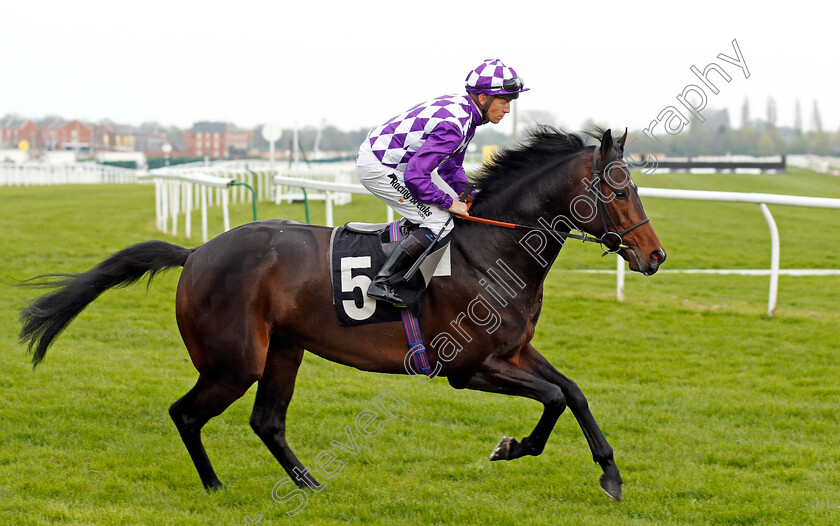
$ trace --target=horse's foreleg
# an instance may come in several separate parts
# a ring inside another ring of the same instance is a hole
[[[207,455],[201,440],[201,428],[211,418],[220,414],[234,401],[243,395],[247,390],[251,383],[234,388],[218,382],[212,381],[200,376],[195,386],[185,395],[171,406],[169,411],[172,418],[206,489],[214,490],[223,486],[216,474]]]
[[[480,368],[463,386],[470,389],[530,398],[541,402],[544,406],[543,414],[531,434],[519,441],[511,437],[504,437],[491,454],[490,460],[510,460],[527,455],[539,455],[543,450],[556,421],[565,409],[566,403],[562,390],[556,385],[540,378],[522,369],[520,364],[511,362],[490,356]]]
[[[604,472],[600,480],[603,490],[611,497],[617,500],[621,500],[622,494],[622,480],[613,456],[613,450],[602,433],[589,408],[586,398],[576,383],[561,373],[543,356],[529,344],[524,348],[520,354],[523,366],[528,372],[559,386],[563,393],[570,409],[576,418],[581,428],[593,455],[593,460],[600,465]]]
[[[301,487],[308,486],[318,491],[319,484],[292,452],[286,440],[286,413],[294,391],[295,380],[302,358],[304,350],[302,348],[279,345],[276,340],[272,339],[263,376],[258,383],[258,388],[250,422],[252,428],[265,444],[291,478]]]

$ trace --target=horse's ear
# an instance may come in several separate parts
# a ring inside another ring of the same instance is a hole
[[[617,141],[620,146],[622,151],[624,150],[625,145],[628,133],[627,127],[626,129],[625,127],[625,131],[621,138]]]
[[[601,140],[600,152],[602,157],[603,158],[607,157],[611,151],[613,147],[613,141],[610,128],[603,133]]]

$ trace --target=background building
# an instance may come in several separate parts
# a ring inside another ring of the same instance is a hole
[[[246,154],[251,148],[253,132],[249,130],[242,130],[229,123],[221,122],[196,122],[192,128],[184,133],[184,143],[187,156],[196,157],[207,156],[211,158],[227,158],[233,156]]]

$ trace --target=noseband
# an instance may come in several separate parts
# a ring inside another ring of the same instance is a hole
[[[597,145],[593,152],[589,193],[590,202],[595,201],[596,213],[599,217],[604,234],[598,239],[603,251],[602,257],[612,253],[616,253],[622,249],[630,247],[623,244],[623,237],[628,233],[649,222],[649,217],[618,233],[619,227],[612,218],[606,206],[606,200],[600,190],[596,190],[596,184],[605,179],[604,174],[606,166],[599,173],[597,169],[597,164],[600,151],[600,145]],[[617,237],[617,249],[613,250],[608,249],[606,242],[612,236]],[[607,224],[608,220],[613,229],[611,231]]]

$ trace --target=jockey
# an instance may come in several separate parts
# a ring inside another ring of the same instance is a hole
[[[406,305],[388,281],[391,276],[410,267],[439,234],[441,243],[455,225],[449,220],[451,214],[468,215],[467,205],[456,198],[467,188],[468,182],[462,165],[466,149],[473,137],[477,126],[490,122],[497,124],[510,110],[511,101],[527,90],[515,71],[496,59],[487,59],[469,73],[465,81],[466,95],[445,95],[417,105],[370,131],[360,148],[356,163],[357,176],[361,184],[401,215],[419,226],[400,243],[376,275],[367,292],[368,297],[389,302],[401,307]]]

